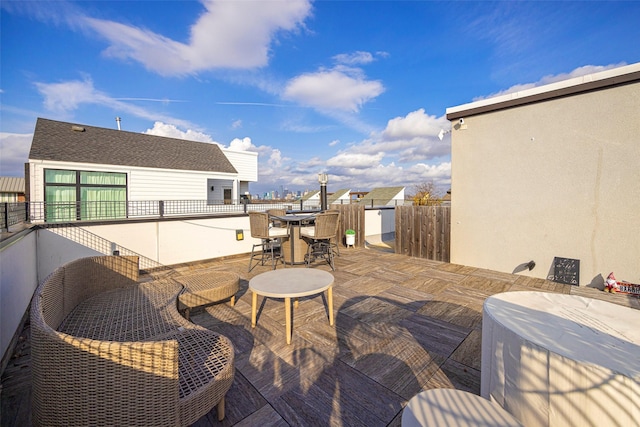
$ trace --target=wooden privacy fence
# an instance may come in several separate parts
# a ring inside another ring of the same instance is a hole
[[[340,221],[338,231],[339,241],[343,246],[345,243],[345,231],[348,229],[353,229],[356,233],[355,246],[360,247],[364,246],[365,236],[365,211],[364,206],[352,204],[332,204],[329,209],[340,211]]]
[[[450,222],[451,214],[450,207],[436,206],[396,206],[395,211],[395,253],[432,260],[450,262]]]

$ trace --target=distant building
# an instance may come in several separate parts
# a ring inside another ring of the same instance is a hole
[[[303,209],[315,209],[320,208],[321,203],[320,198],[320,193],[319,189],[314,191],[309,191],[301,197],[301,205]]]
[[[405,187],[378,187],[380,188],[375,188],[357,200],[358,202],[367,206],[393,206],[404,205],[405,193]]]
[[[327,202],[329,206],[332,204],[350,204],[350,189],[341,189],[331,194],[327,194]]]
[[[92,202],[114,202],[110,203],[92,204],[112,211],[120,209],[123,217],[129,201],[168,200],[206,200],[211,204],[221,203],[230,204],[239,203],[240,196],[248,192],[250,182],[257,182],[257,153],[221,149],[218,144],[198,142],[62,122],[39,118],[36,124],[27,167],[26,180],[27,200],[34,202],[47,202],[47,220],[92,219],[89,210],[78,212],[77,205],[83,210]],[[95,216],[100,216],[100,212],[94,212]]]
[[[0,177],[0,202],[25,202],[25,182],[24,178],[18,177]]]

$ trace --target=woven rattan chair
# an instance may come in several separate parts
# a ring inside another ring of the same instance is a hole
[[[287,223],[278,219],[273,217],[281,217],[286,215],[286,210],[284,209],[277,208],[275,209],[271,209],[267,210],[267,214],[268,213],[273,226],[276,227],[285,228],[287,227]]]
[[[308,251],[305,260],[307,267],[318,258],[326,259],[333,271],[335,270],[334,261],[334,251],[331,241],[337,237],[339,212],[335,211],[327,211],[317,215],[315,219],[315,223],[313,227],[303,227],[300,232],[301,236],[307,239],[309,244]]]
[[[260,239],[260,243],[254,244],[253,245],[249,262],[248,273],[258,264],[263,265],[270,259],[274,270],[278,261],[284,262],[281,251],[281,240],[288,237],[289,233],[287,228],[271,227],[269,215],[265,212],[253,212],[249,212],[251,236],[254,238]],[[256,247],[260,247],[260,251],[256,252]]]
[[[180,315],[176,306],[176,297],[182,289],[181,285],[171,279],[138,283],[138,257],[108,256],[79,259],[58,268],[37,288],[31,308],[32,424],[36,426],[116,425],[129,426],[191,425],[217,406],[218,419],[223,420],[225,396],[234,379],[234,347],[228,338],[189,322]]]
[[[340,251],[341,237],[337,231],[334,239],[331,239],[331,244],[335,250],[336,254],[336,255],[340,256]],[[337,212],[338,214],[338,226],[337,230],[340,230],[340,225],[341,215],[339,210],[337,209],[331,209],[326,211],[327,212]]]

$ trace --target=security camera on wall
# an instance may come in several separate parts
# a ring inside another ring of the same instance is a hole
[[[459,124],[462,125],[464,124],[464,118],[460,118],[459,120]]]

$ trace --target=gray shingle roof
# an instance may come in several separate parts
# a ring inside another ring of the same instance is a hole
[[[378,187],[380,188],[375,188],[358,200],[361,203],[373,200],[379,204],[387,204],[397,196],[406,187]]]
[[[301,200],[304,201],[306,201],[316,196],[317,195],[319,195],[320,191],[316,190],[314,191],[310,191],[306,194],[302,196]]]
[[[217,144],[197,142],[97,127],[81,125],[38,118],[28,159],[39,160],[46,160],[154,168],[229,173],[238,173]],[[73,129],[84,129],[83,131]]]
[[[338,200],[344,196],[349,194],[350,193],[350,189],[341,189],[328,196],[328,204],[331,204]]]

